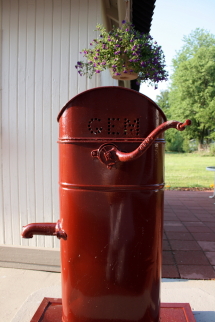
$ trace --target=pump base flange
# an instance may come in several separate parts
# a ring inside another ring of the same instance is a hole
[[[189,303],[161,303],[161,313],[160,322],[196,322],[194,317]],[[62,317],[62,300],[54,298],[44,298],[34,315],[30,322],[57,322],[61,321]]]

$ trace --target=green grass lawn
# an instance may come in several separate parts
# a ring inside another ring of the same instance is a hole
[[[210,171],[206,170],[206,167],[211,166],[215,166],[215,156],[210,156],[200,155],[196,153],[191,154],[181,153],[165,153],[165,178],[166,188],[171,187],[168,188],[187,187],[212,188],[214,183],[214,178],[215,172]]]

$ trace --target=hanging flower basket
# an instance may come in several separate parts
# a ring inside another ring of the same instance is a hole
[[[88,61],[78,61],[76,67],[80,76],[87,75],[90,79],[94,74],[98,74],[107,69],[111,69],[111,74],[114,79],[127,80],[137,79],[137,83],[147,82],[156,86],[159,81],[167,80],[168,73],[164,70],[165,64],[165,58],[162,50],[149,34],[137,32],[131,23],[123,21],[122,28],[113,27],[113,29],[109,32],[101,25],[97,25],[96,30],[100,32],[99,38],[93,40],[90,44],[91,48],[89,49],[85,49],[81,52]]]
[[[123,66],[125,67],[121,68],[124,70],[121,72],[116,72],[116,66],[114,69],[113,67],[109,69],[112,78],[118,80],[133,80],[138,78],[138,73],[134,72],[131,65],[129,64],[127,56],[125,54],[120,56],[123,61]],[[123,50],[124,52],[124,49]]]
[[[134,80],[138,78],[138,73],[136,73],[132,71],[130,70],[132,69],[126,69],[121,73],[117,73],[112,69],[114,68],[110,68],[110,73],[112,78],[118,80]]]

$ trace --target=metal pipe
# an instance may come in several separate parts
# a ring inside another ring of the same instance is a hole
[[[22,237],[25,238],[33,238],[34,235],[46,235],[55,236],[60,239],[61,238],[65,240],[67,239],[67,235],[65,231],[63,230],[62,230],[60,221],[57,221],[57,223],[31,223],[23,227]]]

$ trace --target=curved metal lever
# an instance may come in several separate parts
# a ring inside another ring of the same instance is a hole
[[[27,225],[23,227],[22,237],[25,238],[33,238],[34,235],[48,235],[55,236],[60,239],[61,238],[65,240],[67,239],[67,235],[65,231],[61,229],[61,223],[59,219],[57,222],[58,223],[32,223]]]
[[[187,119],[184,123],[181,123],[177,121],[168,121],[163,123],[150,133],[146,139],[140,144],[138,148],[133,151],[129,153],[125,153],[118,150],[117,146],[113,144],[104,144],[100,146],[98,150],[94,150],[90,153],[93,157],[97,157],[100,161],[106,165],[108,169],[110,169],[118,162],[124,162],[131,161],[138,158],[139,157],[150,147],[158,135],[168,129],[173,128],[178,129],[176,130],[182,131],[186,128],[185,127],[190,125],[191,124],[191,120]]]

